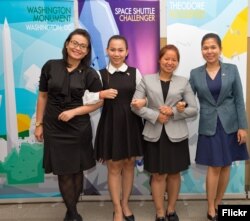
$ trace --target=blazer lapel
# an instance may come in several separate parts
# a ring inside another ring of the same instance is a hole
[[[216,103],[211,93],[209,88],[208,87],[206,78],[207,76],[206,68],[205,68],[206,66],[204,65],[202,70],[201,73],[201,87],[205,89],[203,90],[206,90],[206,92],[205,92],[209,101],[215,105]]]
[[[156,94],[159,95],[159,100],[160,104],[164,104],[163,94],[162,89],[161,82],[160,78],[159,73],[157,73],[155,79],[155,86],[154,91],[156,91]]]
[[[221,88],[220,93],[218,98],[217,103],[220,103],[223,99],[227,87],[226,86],[228,83],[228,77],[229,77],[226,69],[224,64],[222,62],[221,65]]]

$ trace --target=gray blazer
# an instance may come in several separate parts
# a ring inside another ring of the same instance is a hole
[[[165,130],[169,138],[173,142],[178,142],[188,138],[188,129],[187,124],[185,119],[188,118],[193,117],[197,115],[197,107],[196,100],[190,85],[187,79],[183,77],[179,76],[173,75],[170,83],[169,88],[168,94],[165,102],[164,103],[161,84],[159,76],[159,73],[155,74],[143,76],[143,77],[140,83],[137,87],[133,98],[142,98],[147,97],[147,105],[139,110],[132,108],[132,111],[146,120],[145,126],[143,131],[144,139],[148,141],[155,142],[159,140],[162,131],[163,125],[157,121],[159,114],[158,108],[163,105],[171,106],[173,109],[174,115],[169,121],[164,124]],[[176,106],[177,102],[182,100],[186,101],[189,105],[185,108],[184,112],[180,113],[176,110]]]
[[[221,67],[222,81],[221,90],[218,99],[216,103],[207,85],[206,78],[206,65],[201,66],[195,69],[191,70],[190,81],[191,86],[195,94],[197,93],[200,105],[199,133],[201,134],[210,136],[215,134],[216,131],[217,119],[218,116],[226,133],[230,133],[235,132],[239,129],[247,129],[247,122],[244,101],[241,82],[238,70],[236,65],[224,63],[221,62]]]

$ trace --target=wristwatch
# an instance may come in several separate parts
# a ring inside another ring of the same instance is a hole
[[[35,127],[39,127],[40,126],[44,124],[41,122],[36,122],[35,125]]]

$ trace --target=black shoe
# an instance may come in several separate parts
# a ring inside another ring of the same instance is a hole
[[[77,221],[83,221],[82,216],[79,214],[78,213],[76,219],[77,217]]]
[[[64,220],[65,221],[67,221],[69,218],[69,214],[68,209],[65,215]]]
[[[165,217],[157,217],[157,214],[155,220],[156,221],[166,221]]]
[[[216,215],[212,217],[211,215],[207,213],[207,219],[213,221],[218,221],[218,215],[216,213]]]
[[[71,218],[65,219],[64,217],[64,221],[82,221],[82,218],[81,220],[75,217],[76,218]]]
[[[135,221],[135,218],[133,214],[132,215],[126,216],[124,214],[124,219],[127,221]]]
[[[179,218],[177,214],[175,213],[177,212],[172,212],[168,214],[166,212],[166,219],[169,221],[179,221]]]
[[[80,214],[78,214],[78,213],[74,215],[72,213],[71,215],[69,211],[67,211],[64,218],[64,221],[83,221],[83,220]]]

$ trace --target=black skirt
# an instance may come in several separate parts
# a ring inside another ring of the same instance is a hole
[[[163,127],[160,139],[156,142],[152,142],[146,141],[144,157],[144,169],[151,173],[168,174],[172,174],[180,172],[187,169],[190,164],[190,158],[189,151],[188,138],[180,142],[174,142],[170,141],[165,131],[164,127]]]

